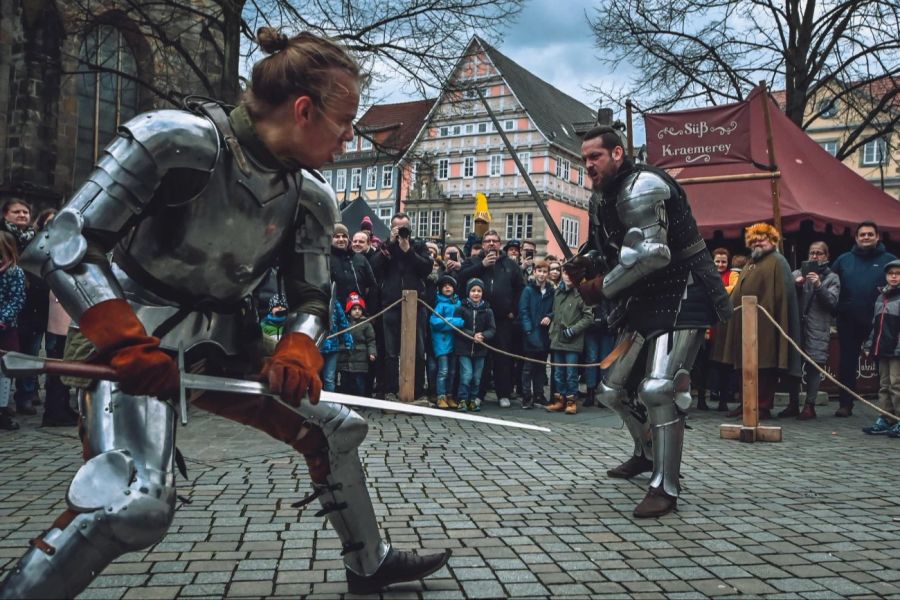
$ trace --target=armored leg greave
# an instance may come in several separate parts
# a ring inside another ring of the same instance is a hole
[[[367,433],[368,427],[364,419],[347,407],[326,402],[311,406],[305,399],[299,407],[292,407],[273,397],[217,393],[208,393],[193,401],[194,405],[224,417],[256,428],[289,445],[303,455],[307,462],[314,489],[313,494],[295,506],[304,505],[317,497],[323,508],[316,514],[327,517],[342,541],[345,566],[358,575],[367,576],[375,572],[388,554],[390,547],[381,537],[366,485],[365,476],[357,449]]]
[[[637,335],[632,345],[625,354],[618,358],[608,370],[605,378],[598,386],[598,399],[603,405],[617,413],[624,423],[634,441],[634,455],[650,458],[650,434],[646,411],[629,397],[625,387],[629,375],[634,368],[644,342],[643,336]],[[633,332],[626,332],[618,339],[619,344],[626,337],[633,335]]]
[[[365,474],[358,453],[358,448],[368,432],[368,425],[364,419],[346,406],[324,402],[314,405],[304,402],[297,410],[305,419],[321,428],[328,442],[322,452],[327,452],[328,472],[324,482],[314,482],[315,493],[323,507],[316,515],[326,516],[342,541],[342,553],[346,567],[358,575],[368,576],[374,574],[382,564],[391,546],[382,539],[366,484]]]
[[[173,470],[174,452],[174,411],[168,404],[152,397],[124,395],[113,383],[99,382],[97,390],[84,392],[80,400],[83,423],[82,439],[86,462],[75,475],[66,497],[68,508],[46,532],[32,541],[32,547],[19,562],[0,588],[1,598],[72,598],[81,592],[109,563],[122,554],[150,546],[163,538],[173,518],[175,495]]]
[[[685,425],[682,410],[688,409],[691,402],[690,392],[691,386],[689,373],[703,338],[703,330],[678,330],[655,337],[650,343],[648,376],[641,382],[638,397],[646,407],[651,428],[653,460],[654,467],[650,482],[650,488],[660,488],[668,495],[677,497],[680,491],[679,476]]]

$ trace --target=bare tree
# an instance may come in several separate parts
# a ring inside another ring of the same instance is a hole
[[[894,0],[677,0],[626,0],[606,3],[588,16],[601,60],[614,69],[627,66],[637,70],[630,83],[619,88],[594,90],[606,101],[622,106],[627,96],[635,99],[645,111],[666,110],[675,106],[713,104],[741,101],[761,79],[772,89],[784,89],[784,111],[795,124],[805,129],[817,118],[830,113],[832,100],[842,107],[840,117],[853,127],[836,154],[841,160],[875,138],[887,138],[897,127],[900,113],[900,5]]]
[[[263,25],[284,28],[286,33],[307,30],[341,41],[372,74],[374,82],[401,81],[411,91],[425,92],[439,86],[462,53],[468,40],[475,32],[489,39],[498,37],[502,30],[518,13],[524,0],[394,0],[387,2],[367,0],[118,0],[119,10],[143,35],[149,37],[157,67],[154,81],[145,81],[147,90],[170,99],[190,92],[235,101],[240,93],[241,65],[256,57],[255,31]],[[80,23],[84,31],[93,26],[101,12],[108,12],[110,4],[90,0],[73,0],[70,4],[70,22]],[[82,62],[82,68],[110,70],[109,65]],[[210,63],[216,61],[222,66],[211,73]]]

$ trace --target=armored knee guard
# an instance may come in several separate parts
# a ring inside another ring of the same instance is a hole
[[[639,398],[647,408],[651,432],[654,470],[650,482],[651,487],[661,488],[668,495],[678,497],[680,490],[679,476],[684,434],[684,416],[678,411],[676,400],[687,393],[689,403],[690,381],[681,370],[673,379],[648,378],[642,382],[639,391]],[[688,390],[681,389],[686,384]]]
[[[68,509],[47,532],[32,541],[32,547],[12,571],[0,590],[1,598],[72,598],[81,592],[111,561],[125,553],[147,547],[161,540],[170,526],[174,513],[175,490],[172,470],[174,446],[174,412],[169,405],[154,398],[126,396],[115,391],[109,382],[101,382],[96,391],[89,394],[83,403],[85,420],[85,450],[91,457],[77,472],[67,492]]]
[[[612,387],[605,382],[601,382],[598,387],[598,399],[603,405],[617,413],[623,421],[634,441],[634,455],[651,458],[650,433],[646,413],[643,408],[632,401],[625,389]]]
[[[390,545],[382,539],[366,484],[365,474],[358,453],[358,448],[367,434],[368,425],[360,415],[345,406],[324,402],[313,406],[304,404],[297,410],[312,423],[323,429],[327,442],[329,472],[324,482],[314,483],[314,497],[318,498],[322,507],[316,516],[326,516],[342,541],[342,554],[346,567],[358,575],[369,576],[376,572],[390,550]]]

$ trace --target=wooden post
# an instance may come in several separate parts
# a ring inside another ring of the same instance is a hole
[[[760,86],[762,90],[760,97],[763,107],[763,111],[766,130],[768,157],[773,169],[777,171],[777,162],[775,154],[771,120],[769,108],[767,87],[765,81],[760,81]],[[779,189],[779,183],[778,179],[773,177],[770,182],[773,207],[773,214],[774,226],[781,233],[782,228]],[[779,248],[783,249],[782,243],[783,237],[778,244]]]
[[[758,304],[757,296],[743,296],[741,314],[742,324],[742,387],[743,409],[743,427],[741,433],[741,441],[755,442],[755,430],[758,425]]]
[[[403,300],[401,311],[400,353],[399,366],[399,399],[403,402],[412,402],[415,398],[415,371],[416,349],[416,326],[418,307],[418,295],[416,290],[403,290]]]

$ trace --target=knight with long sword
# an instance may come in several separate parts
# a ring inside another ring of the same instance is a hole
[[[186,102],[184,110],[158,110],[142,114],[120,126],[116,137],[102,153],[95,168],[43,234],[26,249],[19,264],[45,278],[94,350],[96,360],[110,368],[109,375],[80,397],[85,464],[77,471],[66,496],[67,507],[10,571],[0,590],[2,598],[74,598],[111,562],[124,553],[147,547],[163,539],[175,513],[175,408],[168,400],[186,383],[172,355],[183,346],[188,364],[204,364],[207,375],[246,377],[259,372],[266,383],[247,392],[236,382],[209,380],[190,384],[208,390],[192,405],[261,430],[296,449],[306,460],[314,490],[306,501],[317,501],[339,537],[350,593],[373,592],[393,583],[424,578],[445,566],[451,551],[420,555],[395,549],[381,536],[357,449],[368,431],[366,421],[346,405],[320,401],[322,358],[315,343],[326,329],[330,286],[329,253],[332,228],[339,214],[333,190],[315,170],[332,159],[352,137],[363,73],[342,47],[307,33],[291,38],[264,27],[257,38],[266,56],[253,67],[250,90],[233,111],[213,101]],[[291,309],[282,340],[260,370],[259,329],[248,297],[270,268],[276,267]]]

